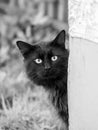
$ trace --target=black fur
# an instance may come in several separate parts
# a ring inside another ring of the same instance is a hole
[[[62,119],[68,123],[68,112],[67,107],[68,109],[67,102],[67,76],[68,58],[68,52],[65,48],[65,35],[66,35],[64,30],[62,30],[57,36],[55,39],[49,42],[42,42],[32,45],[29,44],[22,41],[17,41],[17,45],[19,48],[24,58],[24,60],[28,77],[36,84],[39,85],[41,85],[46,89],[50,91],[51,98],[54,105],[57,109],[59,114],[62,118]],[[53,56],[57,56],[58,59],[56,61],[52,61],[51,59]],[[41,59],[43,63],[39,63],[39,64],[34,61],[37,59]]]

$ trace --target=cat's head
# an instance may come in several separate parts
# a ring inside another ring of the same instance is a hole
[[[52,83],[62,79],[63,78],[64,78],[67,72],[68,56],[68,52],[66,48],[65,47],[65,42],[66,34],[64,30],[62,30],[56,37],[54,40],[47,42],[42,42],[32,45],[22,41],[17,41],[17,45],[24,58],[24,60],[28,77],[35,83],[39,85],[47,85],[48,83],[52,84]]]

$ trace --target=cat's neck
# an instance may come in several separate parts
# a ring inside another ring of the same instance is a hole
[[[50,94],[50,98],[53,103],[56,109],[57,108],[58,109],[58,113],[59,113],[63,120],[63,121],[68,123],[68,108],[67,103],[68,105],[67,98],[67,80],[62,80],[61,82],[57,82],[57,83],[52,85],[50,89],[49,87]]]
[[[67,76],[59,80],[51,80],[51,82],[48,80],[43,81],[45,82],[41,82],[41,84],[39,83],[36,85],[40,85],[44,87],[45,90],[49,92],[49,97],[51,101],[55,107],[57,110],[58,108],[58,112],[60,116],[61,118],[62,116],[63,121],[68,123],[68,112],[67,107],[68,109],[67,103],[68,105],[67,100]]]
[[[58,92],[64,91],[65,94],[67,90],[67,78],[65,77],[60,80],[54,80],[50,82],[51,81],[47,81],[44,86],[45,87],[48,89],[52,90],[56,90],[55,89],[60,91]]]

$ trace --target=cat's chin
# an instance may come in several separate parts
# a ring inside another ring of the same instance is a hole
[[[40,79],[43,80],[49,81],[53,81],[57,79],[57,77],[53,75],[43,75],[45,76],[41,76]]]

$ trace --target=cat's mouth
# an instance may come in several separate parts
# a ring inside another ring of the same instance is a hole
[[[46,73],[47,74],[43,74],[42,77],[47,79],[48,78],[52,76],[50,75]]]
[[[42,72],[38,74],[40,79],[53,79],[57,77],[58,75],[57,76],[57,71],[46,71],[48,72],[45,71],[43,72]]]
[[[43,74],[42,77],[44,79],[53,79],[54,78],[54,74],[53,74],[45,73],[47,74]]]

